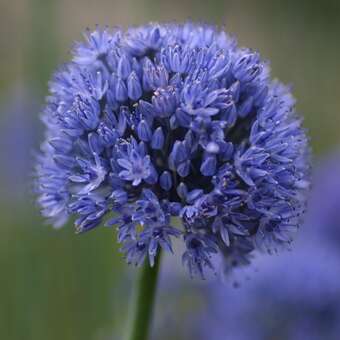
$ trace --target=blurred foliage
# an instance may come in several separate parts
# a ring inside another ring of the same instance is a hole
[[[70,57],[68,53],[73,41],[81,39],[81,31],[96,24],[121,25],[126,26],[151,21],[179,21],[190,19],[225,25],[226,29],[237,36],[241,45],[257,48],[263,56],[271,61],[274,76],[293,84],[299,110],[305,117],[305,125],[310,131],[314,151],[318,156],[339,144],[340,104],[338,74],[340,63],[340,47],[339,43],[340,25],[340,4],[337,0],[317,1],[280,1],[274,0],[260,1],[212,0],[208,2],[189,0],[160,1],[154,0],[102,0],[94,2],[90,0],[1,0],[0,5],[0,43],[2,55],[1,61],[0,98],[19,82],[26,84],[42,103],[47,90],[47,81],[56,65]],[[115,233],[111,229],[100,228],[84,235],[75,235],[71,224],[58,231],[44,225],[29,197],[23,187],[20,202],[9,200],[6,192],[1,191],[0,224],[1,231],[0,246],[0,256],[1,274],[0,339],[56,340],[64,339],[100,340],[116,338],[122,326],[128,297],[126,285],[126,266],[118,252]],[[25,112],[34,123],[35,139],[39,140],[39,127],[38,113]],[[31,169],[23,168],[20,173],[26,177]],[[8,160],[0,155],[1,166]],[[1,172],[1,182],[6,181],[5,173]],[[0,134],[6,128],[0,124]]]
[[[100,332],[110,325],[119,324],[122,320],[122,311],[115,311],[121,290],[121,281],[125,278],[118,274],[121,270],[122,261],[118,260],[114,237],[111,230],[104,229],[82,235],[76,235],[70,225],[59,231],[53,231],[48,227],[42,226],[39,218],[31,213],[35,207],[29,206],[24,210],[3,212],[1,221],[2,235],[0,242],[0,260],[2,272],[0,283],[0,291],[2,292],[0,314],[0,333],[1,339],[52,339],[50,340],[100,339]]]
[[[30,0],[31,10],[28,11],[28,17],[30,25],[24,47],[26,51],[26,54],[23,59],[24,72],[23,75],[27,81],[31,84],[38,90],[46,88],[46,84],[51,75],[51,70],[56,67],[58,59],[58,49],[59,51],[57,32],[57,20],[58,2],[50,0]]]

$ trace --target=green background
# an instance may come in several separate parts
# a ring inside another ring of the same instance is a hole
[[[336,148],[340,140],[340,1],[221,1],[161,1],[151,0],[131,1],[97,0],[62,0],[58,1],[38,0],[0,0],[0,144],[0,271],[0,339],[57,340],[94,340],[117,339],[123,324],[129,292],[129,282],[135,268],[128,269],[119,253],[115,233],[111,229],[100,228],[81,236],[75,235],[71,224],[57,231],[44,224],[35,205],[30,186],[33,152],[42,136],[39,114],[47,91],[47,82],[57,65],[69,59],[72,42],[82,38],[81,32],[87,27],[93,28],[96,24],[125,27],[151,21],[169,21],[198,20],[223,26],[238,38],[240,45],[258,49],[264,58],[271,60],[273,76],[293,85],[298,109],[305,117],[305,125],[309,132],[316,158]],[[193,301],[188,299],[177,306],[183,311]]]

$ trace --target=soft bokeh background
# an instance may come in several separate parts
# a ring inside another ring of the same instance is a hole
[[[273,75],[294,86],[294,92],[298,100],[298,109],[305,117],[305,126],[309,129],[313,148],[317,158],[340,145],[340,39],[340,4],[339,0],[309,1],[254,1],[220,0],[200,1],[176,0],[168,1],[146,0],[97,0],[0,0],[0,234],[0,339],[54,340],[93,340],[116,339],[121,331],[129,293],[126,282],[131,274],[119,254],[113,231],[104,228],[79,236],[75,236],[71,224],[58,232],[45,225],[35,207],[31,191],[32,159],[42,134],[39,115],[47,89],[47,82],[54,68],[60,63],[69,59],[69,51],[73,41],[81,39],[81,33],[85,28],[100,25],[123,26],[134,25],[150,21],[182,21],[187,19],[198,20],[225,26],[228,31],[237,36],[241,45],[258,49],[263,56],[271,60]],[[189,297],[179,302],[178,307],[183,312],[187,306],[200,302]]]

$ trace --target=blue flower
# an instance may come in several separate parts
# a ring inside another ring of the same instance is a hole
[[[193,285],[188,283],[181,275],[181,271],[172,264],[161,282],[161,291],[165,292],[161,298],[160,312],[157,316],[155,338],[159,337],[163,339],[193,339],[204,340],[210,337],[215,340],[224,340],[228,338],[235,340],[259,340],[282,339],[292,340],[311,339],[319,340],[326,339],[337,339],[340,331],[340,287],[337,280],[340,274],[340,261],[339,242],[336,249],[329,240],[323,243],[315,239],[311,242],[309,235],[311,225],[306,225],[306,232],[294,251],[281,254],[274,260],[267,257],[258,258],[256,264],[258,274],[251,276],[247,284],[242,284],[237,288],[227,286],[219,281],[210,281],[205,284]],[[173,318],[169,318],[169,314],[182,299],[190,299],[191,302],[184,313],[180,310]],[[331,237],[333,233],[334,224],[324,225],[316,233],[321,239],[325,234]]]
[[[249,270],[243,271],[239,268],[222,283],[218,280],[212,280],[203,284],[199,282],[194,284],[183,277],[180,267],[171,262],[162,273],[161,282],[161,291],[159,311],[156,318],[155,338],[170,339],[206,339],[210,337],[215,340],[223,340],[227,338],[238,340],[258,340],[283,339],[293,340],[310,339],[318,340],[327,339],[338,339],[340,330],[340,287],[338,280],[340,273],[340,220],[339,216],[340,198],[340,156],[339,151],[322,158],[313,176],[314,182],[308,203],[309,207],[301,234],[293,251],[277,255],[275,261],[267,256],[256,255],[253,264],[258,274],[251,274]],[[246,249],[237,250],[234,246],[229,257],[230,266],[243,264],[241,255],[245,253]],[[189,298],[191,302],[188,310],[179,309],[174,318],[169,318],[169,314],[181,300]],[[217,232],[226,228],[220,219],[213,227]],[[231,289],[230,284],[239,288]]]
[[[73,214],[77,217],[76,226],[79,233],[101,225],[104,216],[115,215],[107,223],[118,227],[118,239],[129,263],[141,264],[147,257],[152,265],[159,248],[172,251],[172,238],[180,237],[184,244],[183,262],[192,274],[204,277],[206,269],[213,269],[212,256],[220,256],[223,260],[222,271],[228,272],[235,263],[248,263],[254,250],[274,251],[291,243],[293,233],[300,225],[305,205],[305,193],[309,185],[309,150],[307,137],[294,108],[294,101],[289,88],[271,79],[268,64],[262,60],[257,52],[237,46],[236,41],[210,25],[184,24],[154,24],[122,30],[99,29],[85,34],[87,41],[75,45],[72,61],[58,70],[50,83],[50,91],[43,117],[46,128],[46,140],[43,144],[37,167],[37,190],[43,214],[59,226]]]
[[[118,158],[117,162],[124,170],[118,173],[119,177],[127,181],[132,181],[132,186],[138,186],[143,179],[147,179],[151,173],[150,166],[151,168],[151,161],[149,156],[141,156],[136,150],[132,150],[125,158]]]

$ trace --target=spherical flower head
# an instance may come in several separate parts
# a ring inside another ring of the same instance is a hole
[[[304,209],[309,170],[307,138],[294,108],[294,100],[288,87],[271,80],[267,63],[263,62],[257,52],[237,46],[236,41],[210,25],[184,24],[154,24],[123,30],[98,29],[85,34],[86,42],[75,44],[72,61],[61,68],[50,83],[50,92],[43,118],[46,125],[46,137],[37,168],[39,200],[43,214],[57,227],[63,225],[71,214],[77,217],[75,224],[79,233],[98,227],[107,215],[114,215],[105,223],[118,227],[118,239],[129,263],[141,264],[147,257],[152,265],[159,248],[172,252],[173,237],[181,238],[185,246],[183,262],[191,274],[203,277],[206,269],[213,268],[212,255],[222,256],[225,270],[237,264],[247,263],[254,249],[275,250],[291,242],[293,232],[297,229]]]

